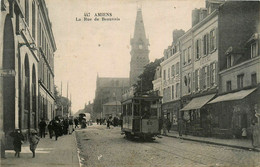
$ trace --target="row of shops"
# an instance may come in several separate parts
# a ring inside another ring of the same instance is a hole
[[[252,123],[258,123],[260,118],[259,101],[258,97],[260,93],[259,86],[258,87],[245,89],[236,92],[219,95],[215,93],[209,94],[203,96],[190,98],[190,99],[184,97],[177,101],[162,104],[162,110],[164,117],[169,119],[171,123],[171,130],[182,130],[183,133],[196,136],[218,137],[221,138],[241,138],[242,133],[242,129],[245,128],[247,132],[247,137],[251,136],[251,132],[250,128]]]

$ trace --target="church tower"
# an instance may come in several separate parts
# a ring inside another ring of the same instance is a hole
[[[130,72],[130,86],[131,86],[137,82],[139,74],[140,76],[145,68],[143,67],[149,63],[149,52],[148,48],[149,44],[149,40],[146,38],[145,31],[142,14],[142,10],[139,8],[137,12],[136,20],[135,25],[134,34],[133,38],[131,38],[130,42],[131,46],[131,50],[130,55],[131,53]]]

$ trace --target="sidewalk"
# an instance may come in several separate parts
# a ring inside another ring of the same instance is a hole
[[[44,138],[41,139],[36,150],[36,157],[32,159],[32,154],[30,150],[29,149],[29,144],[27,143],[23,144],[22,148],[22,152],[20,154],[20,158],[14,157],[14,151],[12,150],[7,150],[6,153],[6,159],[1,159],[0,167],[8,167],[12,166],[19,167],[44,167],[48,166],[54,167],[58,166],[67,167],[79,167],[79,163],[76,142],[75,137],[75,133],[71,134],[73,135],[66,135],[59,137],[57,141],[55,141],[55,137],[51,139],[50,139],[48,135]]]
[[[260,149],[258,148],[253,148],[251,142],[251,140],[247,139],[223,139],[208,137],[202,137],[187,135],[182,135],[181,139],[186,140],[188,140],[193,141],[206,143],[211,144],[226,146],[231,147],[242,149],[250,150],[260,152]],[[180,137],[177,131],[169,131],[171,132],[167,133],[167,137],[180,138]]]

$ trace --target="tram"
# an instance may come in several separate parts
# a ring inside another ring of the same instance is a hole
[[[160,96],[150,95],[141,95],[137,96],[131,97],[123,101],[122,102],[122,112],[121,116],[122,120],[122,127],[121,129],[125,136],[130,139],[136,136],[140,137],[146,140],[146,139],[150,139],[155,136],[159,134],[160,134],[159,125],[159,115],[161,102],[161,98]]]

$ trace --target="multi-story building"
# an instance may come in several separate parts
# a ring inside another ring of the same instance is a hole
[[[186,133],[198,135],[216,135],[225,133],[220,129],[231,129],[235,127],[239,121],[232,121],[233,119],[241,121],[242,117],[237,116],[225,110],[233,111],[235,107],[221,98],[228,91],[239,91],[246,92],[254,97],[258,95],[258,92],[254,86],[249,86],[248,83],[258,85],[257,79],[259,68],[259,60],[257,57],[259,49],[258,39],[259,29],[259,2],[242,2],[206,1],[206,8],[196,9],[192,11],[192,28],[179,38],[180,66],[180,87],[179,89],[181,98],[179,115],[184,121]],[[168,65],[174,64],[175,59],[170,57],[172,60],[165,59],[161,64],[162,74],[163,104],[171,98],[172,90],[166,81],[170,79],[170,69]],[[243,118],[243,125],[240,121],[240,128],[246,125],[249,126],[250,118],[255,112],[257,116],[259,111],[256,99],[242,107],[248,106],[254,106],[254,111]],[[252,107],[247,107],[246,111],[248,110],[253,111]],[[224,107],[224,102],[229,107]],[[162,107],[162,112],[167,108]],[[246,82],[248,87],[244,89]],[[170,52],[168,48],[165,53]],[[248,91],[243,90],[248,88]]]
[[[40,116],[38,112],[39,105],[38,100],[39,94],[38,81],[41,76],[39,73],[39,64],[42,54],[44,54],[52,56],[52,70],[53,68],[53,53],[56,49],[46,6],[44,0],[25,0],[15,1],[1,0],[1,10],[0,39],[1,43],[0,52],[1,57],[0,62],[1,75],[0,80],[0,122],[1,150],[3,155],[5,149],[10,149],[12,146],[12,140],[7,134],[15,129],[21,129],[23,133],[24,133],[31,129],[37,129]],[[45,36],[39,33],[39,24],[42,24],[47,37],[48,42],[42,42],[39,36]],[[52,78],[48,88],[53,87],[53,76]],[[50,77],[45,70],[43,75]],[[47,49],[47,48],[51,49],[51,51]],[[44,46],[40,44],[45,44]]]
[[[130,72],[130,86],[134,85],[138,80],[139,75],[141,75],[144,70],[144,66],[148,64],[149,62],[149,51],[148,47],[149,45],[149,41],[146,37],[143,19],[142,14],[142,10],[139,8],[137,12],[136,20],[135,25],[134,34],[133,38],[131,38],[130,42],[131,46],[131,50],[130,55],[131,53]]]
[[[208,9],[201,8],[193,10],[192,15],[192,22],[193,26],[184,36],[180,38],[180,42],[182,47],[182,90],[182,103],[183,107],[181,110],[184,118],[188,123],[187,130],[193,133],[203,133],[198,131],[203,129],[207,129],[206,124],[202,120],[206,119],[209,115],[208,108],[204,105],[215,96],[217,91],[217,82],[216,78],[217,74],[218,57],[217,38],[216,33],[218,26],[218,15],[216,10],[209,14],[207,13]]]
[[[39,55],[39,65],[38,69],[39,79],[38,85],[39,83],[39,119],[51,120],[55,115],[56,117],[55,108],[54,85],[54,53],[56,49],[56,46],[53,34],[51,27],[51,23],[48,16],[48,11],[45,4],[45,1],[41,0],[39,0],[39,3],[37,31],[38,44],[37,45],[39,48],[38,57]]]
[[[160,65],[161,67],[162,77],[161,81],[163,94],[162,107],[161,106],[162,113],[164,117],[165,118],[169,119],[173,128],[173,129],[177,129],[177,120],[179,116],[180,104],[180,75],[180,53],[181,55],[180,50],[178,38],[184,34],[184,30],[174,30],[173,33],[173,41],[172,45],[165,49],[164,54],[164,60]]]
[[[218,115],[215,116],[215,122],[219,128],[227,130],[228,134],[232,134],[238,137],[242,135],[240,132],[242,128],[249,128],[252,122],[259,122],[260,115],[260,111],[259,107],[260,103],[259,96],[260,93],[259,88],[259,82],[260,73],[259,75],[260,59],[260,40],[259,36],[260,32],[260,2],[242,2],[238,3],[228,3],[222,6],[219,11],[220,21],[219,30],[221,33],[219,39],[219,44],[222,49],[218,51],[221,52],[219,62],[220,60],[219,69],[220,67],[219,78],[219,90],[218,97],[208,103],[211,104],[213,109],[218,109]],[[234,14],[229,16],[230,11]]]
[[[122,99],[122,95],[125,91],[129,89],[129,78],[109,78],[101,77],[97,76],[96,84],[96,88],[93,110],[94,108],[94,114],[93,118],[100,118],[103,108],[103,104],[110,102],[121,101]]]
[[[117,117],[119,118],[121,114],[121,102],[119,101],[112,101],[114,102],[110,102],[103,104],[102,117],[103,118],[108,119],[110,117]]]

